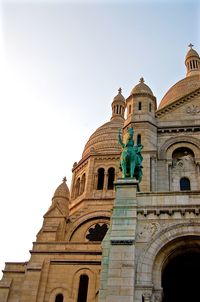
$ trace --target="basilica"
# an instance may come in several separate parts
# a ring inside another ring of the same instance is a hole
[[[132,89],[129,96],[125,98],[120,88],[111,105],[111,117],[109,121],[98,128],[90,137],[86,143],[80,160],[73,164],[71,187],[69,191],[65,178],[55,191],[49,208],[44,215],[43,223],[30,252],[30,259],[22,263],[6,262],[0,285],[0,302],[177,302],[200,301],[198,288],[200,268],[200,56],[190,43],[185,59],[186,76],[171,87],[162,98],[158,108],[155,94],[142,77]],[[134,128],[134,143],[142,146],[142,178],[140,182],[131,178],[123,179],[119,164],[122,148],[118,141],[118,131],[122,128],[122,140],[126,139],[127,128]]]

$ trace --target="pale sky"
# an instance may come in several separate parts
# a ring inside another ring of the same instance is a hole
[[[71,176],[71,169],[75,161],[79,161],[86,142],[95,129],[111,118],[111,103],[119,87],[122,87],[124,97],[128,97],[132,88],[137,84],[142,75],[159,102],[170,87],[179,80],[185,77],[184,59],[190,42],[194,44],[194,48],[200,53],[200,0],[163,1],[135,1],[99,1],[41,1],[9,1],[1,0],[0,5],[0,127],[1,131],[0,166],[0,236],[1,240],[0,259],[0,269],[4,269],[4,262],[21,262],[29,260],[29,252],[43,221],[43,216],[50,206],[53,193],[65,175],[70,186]]]

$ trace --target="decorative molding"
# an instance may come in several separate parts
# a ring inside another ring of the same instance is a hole
[[[193,104],[193,105],[187,107],[186,109],[186,113],[191,115],[195,115],[199,113],[200,113],[200,109],[199,106]]]

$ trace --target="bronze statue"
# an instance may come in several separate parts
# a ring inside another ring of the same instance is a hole
[[[134,132],[133,128],[127,128],[126,141],[127,142],[123,143],[122,138],[122,131],[123,130],[119,129],[118,138],[118,140],[123,149],[121,154],[120,161],[120,168],[122,172],[122,177],[125,178],[129,177],[131,178],[135,178],[140,182],[142,178],[142,162],[143,158],[141,152],[142,148],[143,150],[143,146],[142,144],[134,145],[134,143],[133,136]]]

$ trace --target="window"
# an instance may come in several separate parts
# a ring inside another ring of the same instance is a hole
[[[78,293],[78,297],[77,302],[86,302],[87,300],[88,284],[89,279],[88,276],[83,274],[83,275],[80,276],[79,287]]]
[[[132,109],[130,104],[129,107],[128,113],[131,114]]]
[[[150,102],[149,104],[149,112],[151,112],[152,107]]]
[[[76,183],[75,192],[75,197],[79,196],[80,192],[80,178],[78,178]]]
[[[80,186],[80,194],[82,194],[84,192],[85,188],[85,183],[86,177],[85,172],[82,176]]]
[[[61,294],[57,294],[56,297],[55,302],[63,302],[63,295]]]
[[[107,223],[106,225],[105,223],[101,225],[98,222],[96,225],[91,227],[88,231],[87,236],[86,234],[86,239],[88,239],[90,241],[100,241],[100,243],[103,239],[108,229]]]
[[[140,145],[141,143],[141,134],[138,134],[137,137],[137,145]]]
[[[138,104],[138,110],[142,110],[142,103],[140,101]]]
[[[188,178],[184,177],[180,179],[180,190],[183,191],[187,190],[191,190],[190,185],[190,180]]]
[[[98,179],[97,186],[97,190],[102,190],[104,185],[104,169],[103,168],[99,168],[98,171]]]
[[[113,168],[109,168],[108,171],[108,190],[113,190],[114,186],[115,171],[115,169]]]

